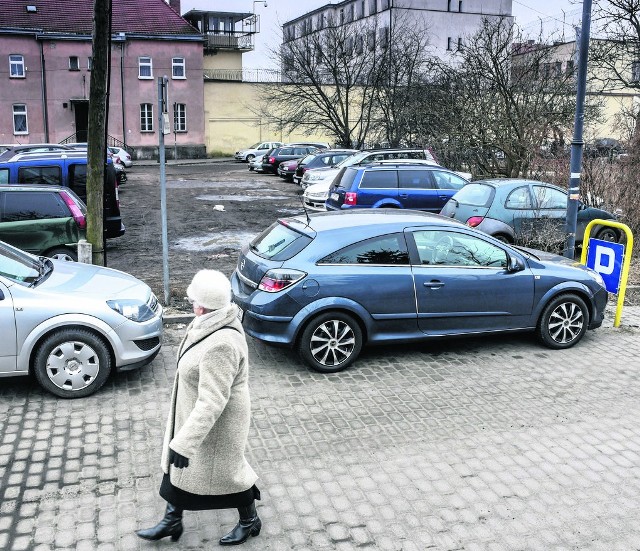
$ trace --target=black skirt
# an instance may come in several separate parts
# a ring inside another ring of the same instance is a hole
[[[230,494],[214,495],[204,495],[194,494],[176,487],[171,483],[169,475],[164,474],[160,489],[160,496],[175,507],[187,510],[204,510],[234,508],[245,507],[249,505],[255,500],[260,500],[260,492],[255,485],[244,491]]]

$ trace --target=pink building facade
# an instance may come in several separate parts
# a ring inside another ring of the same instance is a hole
[[[157,156],[159,119],[158,106],[158,77],[168,78],[168,113],[170,134],[164,135],[169,157],[177,152],[179,157],[206,156],[204,127],[203,37],[197,30],[179,16],[179,3],[170,6],[162,0],[113,0],[108,115],[108,142],[111,146],[124,144],[133,151],[135,158],[152,158]],[[0,130],[0,143],[83,142],[92,139],[87,134],[92,52],[91,29],[93,2],[89,0],[7,0],[9,9],[0,10],[0,67],[3,62],[6,70],[0,70]]]

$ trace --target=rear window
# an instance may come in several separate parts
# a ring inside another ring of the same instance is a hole
[[[307,246],[313,239],[309,236],[298,232],[288,227],[279,221],[275,223],[251,242],[250,246],[250,250],[259,256],[266,259],[273,260],[288,260]]]
[[[69,188],[81,198],[86,198],[87,164],[73,164],[69,166]]]
[[[365,171],[359,186],[360,189],[397,189],[398,185],[398,174],[396,170],[377,170],[373,171]]]
[[[38,184],[61,185],[63,184],[62,180],[61,169],[59,166],[45,166],[43,167],[23,167],[18,169],[18,183],[29,184]]]
[[[0,184],[8,184],[9,182],[9,170],[7,169],[0,169]]]
[[[29,220],[51,219],[56,218],[65,218],[70,216],[68,209],[62,200],[56,192],[13,191],[2,193],[3,199],[0,210],[2,214],[1,219],[2,222],[13,222]]]
[[[338,175],[334,181],[334,185],[338,188],[347,190],[351,189],[354,180],[358,172],[357,169],[349,168],[344,168]]]
[[[481,184],[468,184],[455,194],[454,199],[460,204],[483,207],[487,207],[491,204],[495,191],[492,186]]]

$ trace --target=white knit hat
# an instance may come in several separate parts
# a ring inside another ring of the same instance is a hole
[[[231,287],[228,279],[221,271],[203,269],[196,273],[192,281],[187,289],[187,296],[192,300],[208,310],[215,310],[229,306],[231,299]]]

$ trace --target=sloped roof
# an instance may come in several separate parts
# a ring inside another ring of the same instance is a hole
[[[2,0],[0,8],[0,28],[7,28],[31,30],[39,30],[52,33],[67,33],[92,35],[93,0]],[[112,33],[124,32],[129,34],[156,35],[196,35],[201,34],[162,0],[112,0]],[[36,12],[27,11],[27,6],[35,6]]]

